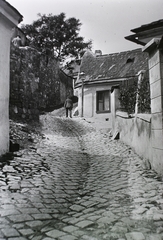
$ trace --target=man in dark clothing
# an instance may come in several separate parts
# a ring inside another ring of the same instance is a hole
[[[68,97],[65,102],[64,105],[64,106],[66,110],[66,117],[68,117],[68,111],[70,114],[70,118],[72,118],[72,114],[73,102],[71,98],[69,97]]]

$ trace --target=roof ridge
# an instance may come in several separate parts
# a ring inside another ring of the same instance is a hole
[[[96,56],[96,58],[107,57],[109,56],[123,54],[124,53],[125,54],[126,53],[139,52],[143,50],[141,48],[137,48],[137,49],[130,50],[119,52],[112,53],[100,55],[98,56]]]

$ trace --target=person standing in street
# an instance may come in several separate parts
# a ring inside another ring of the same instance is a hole
[[[65,100],[64,106],[66,110],[66,116],[67,118],[69,114],[71,119],[72,118],[72,114],[73,102],[71,98],[69,97],[67,97],[66,102]]]

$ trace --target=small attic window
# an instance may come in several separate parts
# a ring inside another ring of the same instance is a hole
[[[134,59],[136,58],[128,58],[126,62],[126,63],[130,63],[134,62]]]

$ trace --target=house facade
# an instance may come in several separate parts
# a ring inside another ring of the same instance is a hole
[[[1,45],[0,52],[0,155],[1,155],[7,152],[9,147],[9,75],[10,63],[9,65],[10,59],[10,43],[13,33],[14,35],[14,30],[18,23],[22,22],[22,15],[12,6],[4,0],[0,0],[0,47]]]
[[[102,121],[108,121],[108,127],[111,128],[114,123],[113,120],[116,110],[121,107],[118,99],[119,95],[117,88],[122,81],[131,80],[136,77],[137,77],[137,73],[141,70],[145,70],[149,67],[147,65],[148,57],[146,53],[142,53],[141,49],[135,49],[137,50],[128,51],[117,53],[102,55],[101,51],[97,51],[95,54],[88,50],[84,55],[81,62],[80,72],[77,79],[75,83],[74,91],[74,95],[78,97],[78,110],[80,116],[89,118],[94,117],[99,119]]]
[[[149,125],[150,138],[146,134],[144,139],[141,140],[140,133],[137,138],[134,145],[135,151],[139,150],[143,153],[142,148],[146,149],[144,143],[147,143],[150,139],[150,143],[148,144],[147,148],[150,153],[148,158],[150,162],[151,167],[158,173],[163,177],[163,19],[146,24],[132,30],[131,31],[135,34],[125,37],[128,40],[134,42],[143,46],[142,51],[148,53],[149,78],[150,86],[151,110],[151,116],[150,120]],[[132,125],[132,129],[134,129],[133,136],[134,136],[137,130],[138,133],[138,125]],[[141,127],[141,134],[142,136],[145,129]],[[124,141],[129,137],[124,133]],[[144,154],[140,154],[143,156],[144,158]],[[140,125],[142,126],[142,121]],[[132,143],[132,141],[129,142]]]

